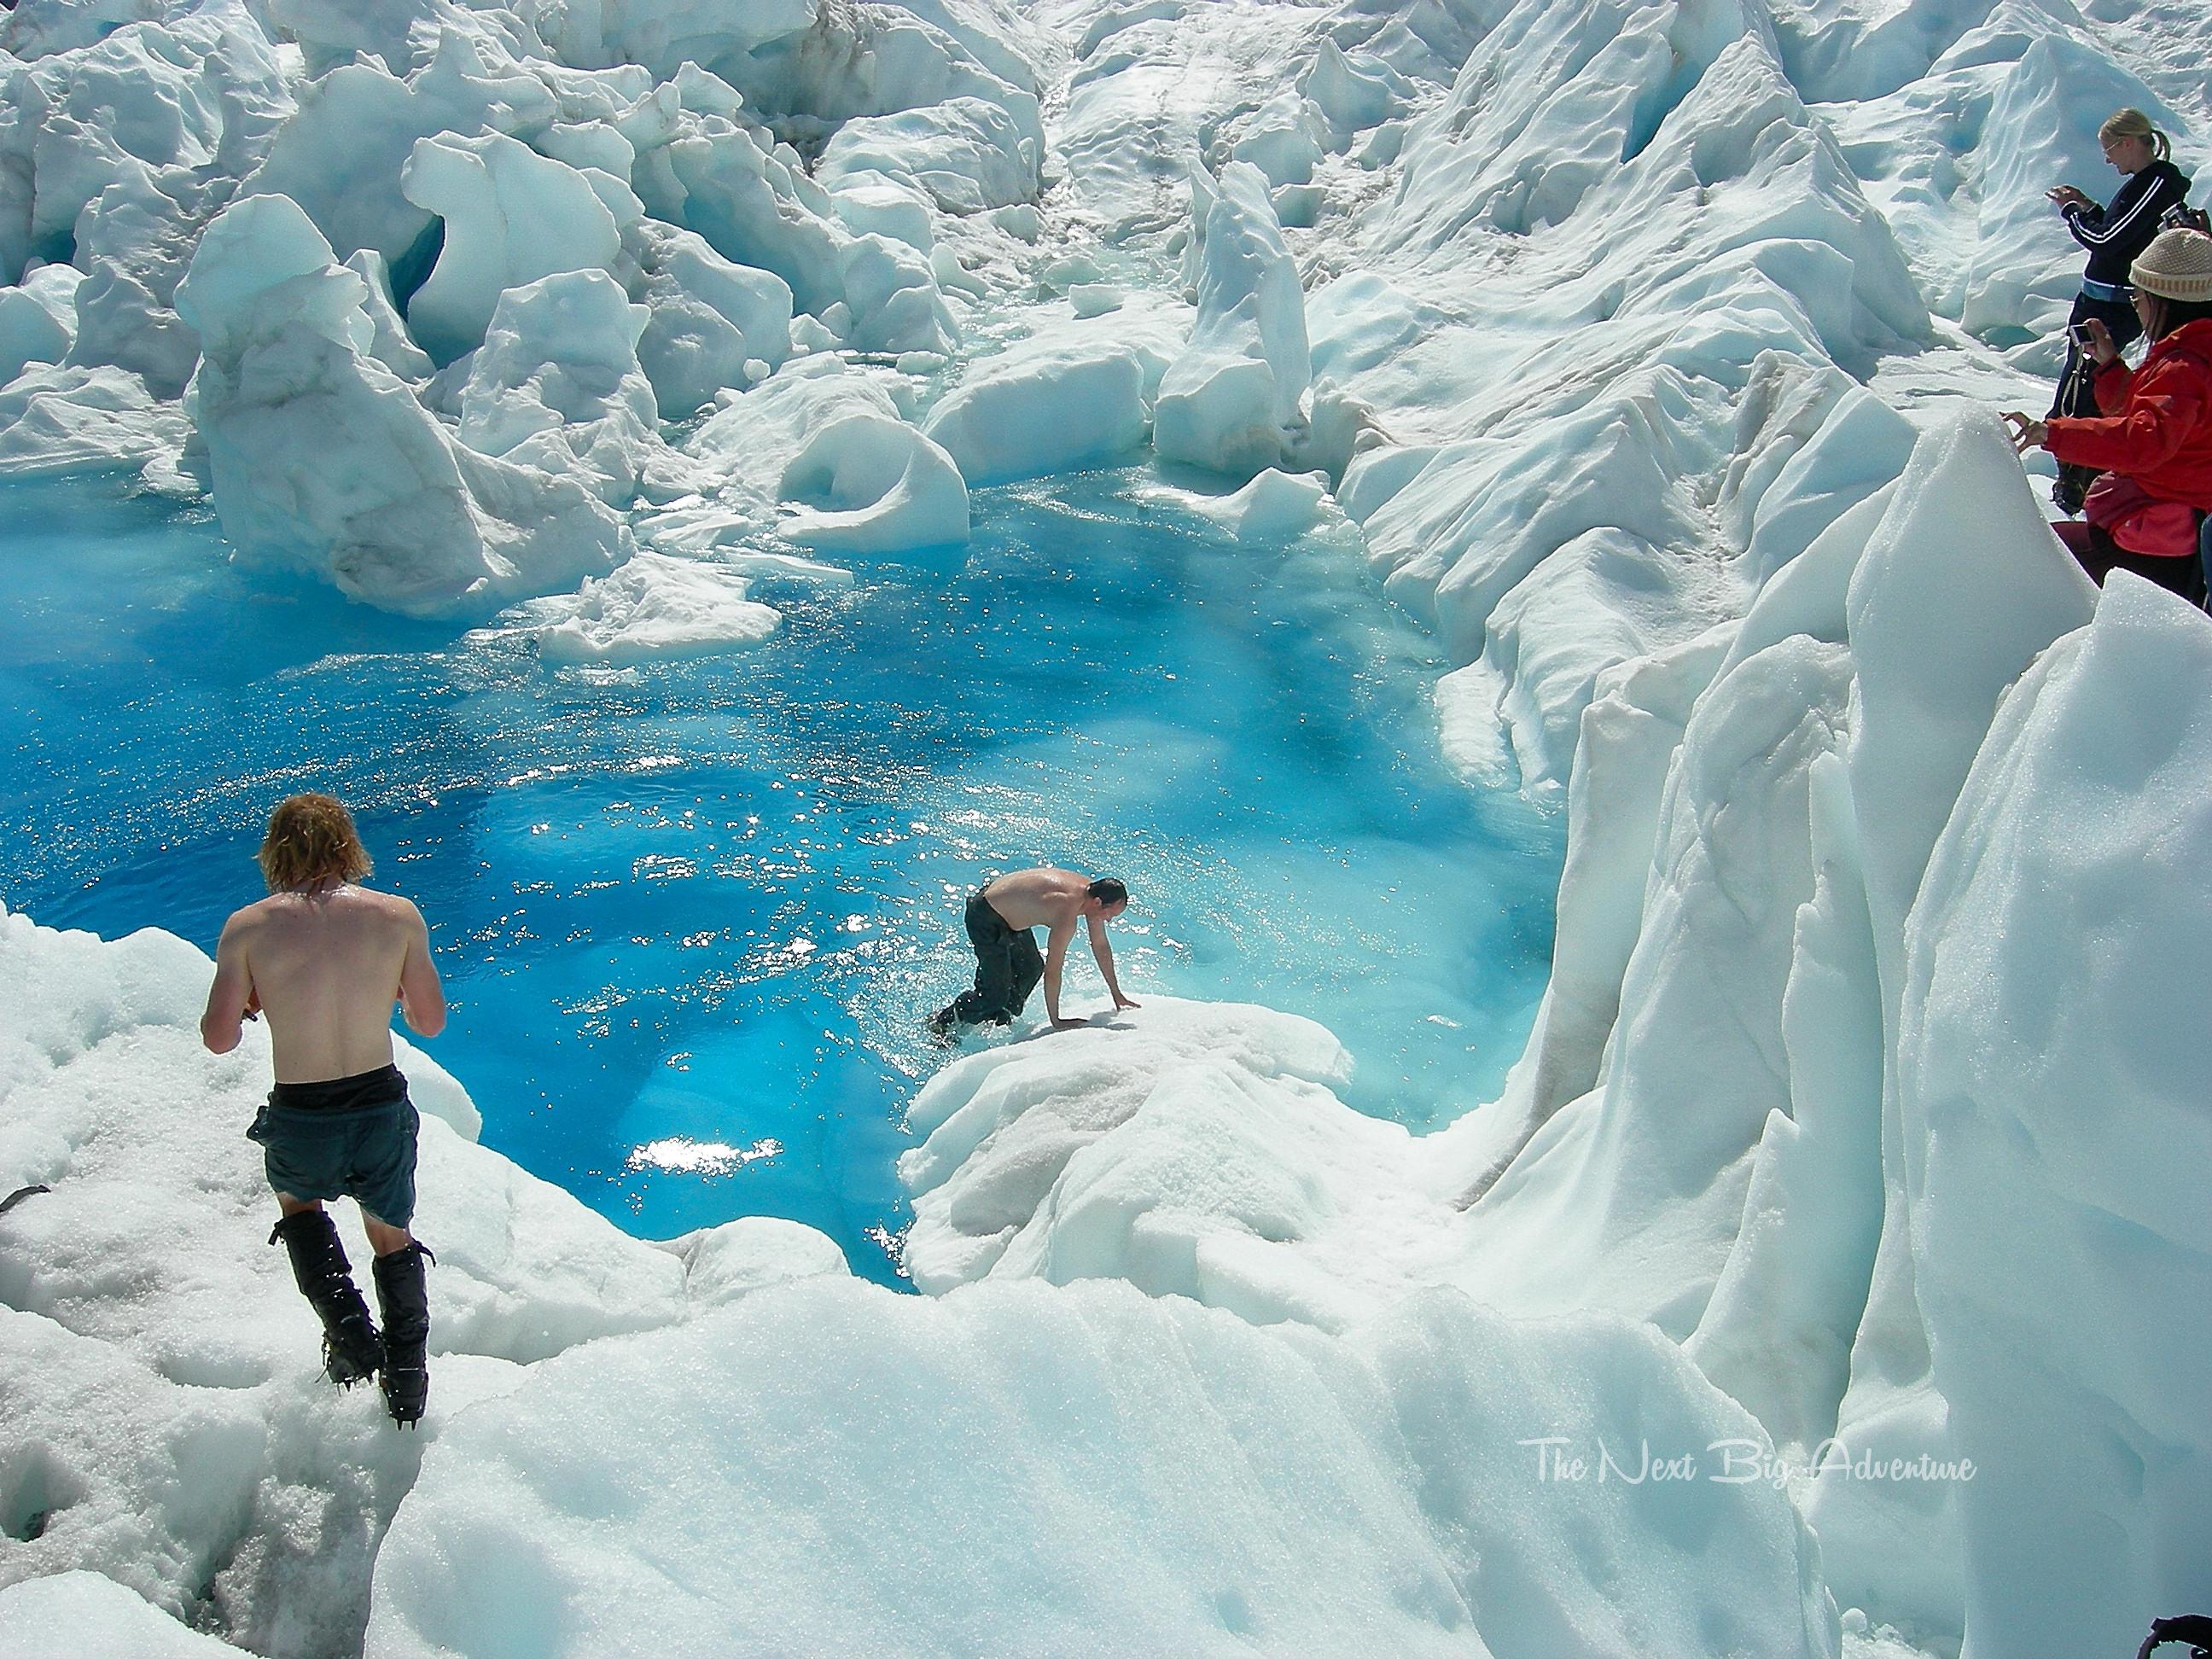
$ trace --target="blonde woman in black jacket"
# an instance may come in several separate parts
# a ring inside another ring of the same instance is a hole
[[[2158,233],[2164,214],[2185,202],[2192,181],[2170,161],[2170,143],[2142,111],[2126,107],[2114,113],[2099,130],[2105,158],[2124,179],[2118,192],[2102,206],[2072,185],[2061,185],[2047,193],[2088,255],[2082,285],[2069,320],[2067,362],[2050,413],[2054,417],[2094,418],[2099,414],[2093,386],[2095,368],[2087,352],[2083,326],[2093,319],[2104,324],[2116,346],[2124,349],[2141,332],[2128,280],[2129,267]],[[2094,471],[2063,465],[2052,492],[2055,503],[2069,516],[2079,512]]]

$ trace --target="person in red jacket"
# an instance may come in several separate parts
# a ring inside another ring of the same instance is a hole
[[[2172,228],[2154,237],[2130,268],[2134,308],[2151,343],[2140,368],[2131,370],[2123,362],[2108,329],[2094,319],[2083,325],[2083,343],[2098,365],[2094,387],[2100,416],[2037,421],[2017,410],[2006,415],[2019,447],[2045,447],[2062,463],[2102,471],[2084,506],[2088,522],[2054,526],[2093,578],[2100,583],[2112,568],[2127,568],[2202,605],[2206,575],[2197,556],[2199,524],[2212,504],[2212,235]]]

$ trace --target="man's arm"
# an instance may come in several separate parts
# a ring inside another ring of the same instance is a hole
[[[1086,918],[1091,949],[1116,1008],[1135,1008],[1140,1006],[1125,995],[1118,985],[1111,946],[1107,935],[1106,924],[1103,918],[1093,916]]]
[[[1060,989],[1067,948],[1073,936],[1076,910],[1071,905],[1052,924],[1048,932],[1043,982],[1047,1014],[1054,1029],[1068,1029],[1085,1022],[1062,1018],[1060,1011]]]
[[[244,929],[235,915],[225,925],[217,947],[215,972],[200,1027],[204,1044],[210,1052],[222,1055],[234,1050],[240,1041],[243,1019],[258,1010],[258,1003],[247,958]]]
[[[418,909],[410,903],[407,903],[408,941],[399,982],[399,1002],[407,1025],[420,1036],[434,1039],[444,1029],[447,1022],[447,1008],[441,981],[429,954],[426,926]]]

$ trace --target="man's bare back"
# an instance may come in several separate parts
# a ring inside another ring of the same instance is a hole
[[[1011,927],[1053,927],[1072,921],[1081,911],[1091,878],[1079,873],[1052,866],[1041,866],[1003,874],[982,888],[984,896]]]
[[[406,899],[350,884],[331,884],[304,891],[280,891],[233,914],[223,930],[202,1034],[210,1049],[222,1054],[237,1045],[241,1019],[258,1011],[266,1014],[271,1035],[275,1079],[285,1084],[320,1082],[359,1075],[392,1064],[390,1021],[394,1000],[400,1001],[410,1027],[423,1036],[436,1036],[446,1022],[442,988],[429,956],[426,927],[417,908]]]
[[[1086,926],[1090,947],[1117,1010],[1139,1006],[1120,989],[1106,926],[1127,908],[1126,890],[1116,879],[1096,884],[1091,877],[1054,866],[1038,866],[1002,874],[981,889],[982,899],[1011,928],[1020,932],[1041,926],[1048,930],[1042,973],[1048,1017],[1054,1030],[1065,1030],[1087,1023],[1061,1014],[1060,993],[1066,951],[1079,920]],[[1093,888],[1119,895],[1109,899],[1097,896]],[[959,1015],[958,1005],[948,1015]]]

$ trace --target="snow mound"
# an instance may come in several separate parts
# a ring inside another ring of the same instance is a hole
[[[1447,1292],[1413,1300],[1343,1340],[1270,1334],[1188,1303],[1147,1299],[1121,1285],[983,1287],[939,1301],[902,1297],[848,1279],[770,1288],[678,1329],[570,1353],[447,1425],[380,1552],[368,1646],[380,1655],[617,1655],[669,1650],[1141,1653],[1747,1651],[1784,1658],[1837,1652],[1836,1617],[1811,1577],[1813,1547],[1782,1494],[1759,1484],[1545,1480],[1524,1441],[1553,1434],[1638,1461],[1639,1440],[1702,1455],[1750,1425],[1662,1340],[1608,1320],[1513,1326]],[[605,1400],[653,1432],[619,1437],[574,1432],[577,1402]]]
[[[748,584],[741,574],[715,565],[641,551],[611,576],[586,581],[574,598],[539,601],[532,611],[534,625],[539,648],[550,659],[628,663],[672,656],[706,654],[756,644],[771,635],[781,623],[780,612],[746,596]]]
[[[1241,541],[1285,541],[1304,533],[1321,522],[1329,493],[1326,473],[1291,474],[1270,467],[1229,496],[1197,501],[1199,510],[1227,529]]]
[[[1192,173],[1198,314],[1186,349],[1169,368],[1160,386],[1155,413],[1155,447],[1162,458],[1246,477],[1280,459],[1311,375],[1302,290],[1267,195],[1266,177],[1248,162],[1233,162],[1213,180],[1200,168]]]
[[[1146,364],[1138,348],[1113,340],[1089,339],[1031,348],[988,361],[933,410],[922,430],[946,451],[970,484],[982,485],[1068,471],[1109,461],[1141,444],[1147,432]]]
[[[781,532],[793,542],[821,550],[864,553],[892,551],[965,543],[969,532],[968,491],[957,465],[943,448],[905,422],[872,413],[854,413],[816,428],[785,469],[776,491],[781,500],[801,504],[782,520]]]

